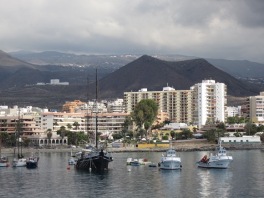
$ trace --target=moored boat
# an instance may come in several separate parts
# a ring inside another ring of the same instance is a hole
[[[4,157],[0,157],[0,167],[8,167],[9,165],[8,158],[3,156]]]
[[[83,152],[83,153],[80,158],[76,161],[76,165],[75,166],[77,170],[86,170],[100,172],[107,170],[108,170],[108,163],[112,161],[113,161],[112,157],[110,153],[104,151],[103,149],[99,150],[96,148],[93,149],[93,150],[87,153]]]
[[[200,161],[196,162],[197,166],[203,168],[212,168],[227,169],[229,165],[231,161],[232,163],[233,158],[232,156],[228,156],[225,148],[221,146],[221,141],[218,147],[216,147],[216,153],[214,156],[212,153],[208,159],[207,155],[203,156],[203,157]]]
[[[111,155],[111,153],[107,152],[103,147],[99,148],[98,145],[97,137],[98,135],[98,110],[97,103],[98,99],[97,72],[97,68],[96,71],[96,93],[95,106],[96,110],[95,115],[95,147],[93,148],[91,148],[91,152],[85,153],[83,152],[81,156],[77,161],[75,166],[77,170],[82,170],[91,171],[102,172],[108,170],[108,164],[113,161],[113,159]]]
[[[132,166],[140,166],[141,165],[138,159],[135,159],[131,161],[130,164]]]
[[[15,157],[12,164],[13,166],[14,167],[25,167],[26,165],[26,158],[22,158],[24,157],[20,158],[17,159]]]
[[[26,167],[29,169],[33,169],[38,167],[38,165],[39,157],[35,156],[32,156],[27,159],[26,160]]]
[[[176,150],[171,148],[166,151],[165,156],[164,154],[161,158],[161,162],[159,163],[160,169],[169,170],[174,170],[181,169],[182,167],[181,162],[181,158],[176,155]]]

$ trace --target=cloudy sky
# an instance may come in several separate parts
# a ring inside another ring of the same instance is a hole
[[[0,49],[6,52],[21,50],[34,51],[44,51],[51,50],[81,54],[177,54],[209,58],[218,58],[242,60],[249,60],[264,63],[264,0],[258,0],[73,0],[0,0]]]

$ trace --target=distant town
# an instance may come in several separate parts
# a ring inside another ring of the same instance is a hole
[[[10,107],[4,105],[0,106],[0,124],[1,138],[4,146],[15,146],[14,140],[18,135],[22,138],[24,146],[46,147],[44,146],[54,147],[61,145],[77,145],[90,143],[95,140],[94,135],[96,126],[94,117],[98,118],[98,126],[99,138],[101,142],[113,142],[112,146],[118,147],[122,147],[124,143],[150,142],[161,143],[170,140],[174,141],[181,140],[205,138],[209,141],[219,140],[224,143],[260,143],[263,138],[264,125],[264,91],[260,95],[248,97],[246,106],[227,106],[227,91],[228,87],[223,83],[210,79],[193,85],[189,90],[176,90],[172,87],[164,87],[163,90],[150,91],[146,88],[142,88],[136,92],[124,92],[124,97],[113,101],[88,101],[88,102],[77,100],[65,102],[60,111],[52,111],[47,108],[42,108],[30,106],[23,107],[17,106]],[[149,127],[144,127],[140,128],[136,125],[131,116],[137,105],[141,100],[152,100],[157,104],[158,110],[157,115]],[[61,82],[57,79],[51,79],[50,85],[62,84],[66,85],[68,82]]]

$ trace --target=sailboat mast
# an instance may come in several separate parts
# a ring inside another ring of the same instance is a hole
[[[98,126],[98,108],[97,104],[98,96],[98,84],[97,80],[98,82],[97,77],[97,67],[96,70],[96,97],[95,101],[96,105],[96,112],[95,123],[96,121],[95,126],[96,124],[95,132],[95,136],[96,148],[98,148],[97,138]]]

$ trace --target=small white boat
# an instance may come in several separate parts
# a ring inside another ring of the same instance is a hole
[[[215,155],[211,154],[209,158],[208,158],[206,154],[201,160],[196,163],[198,167],[205,168],[218,168],[223,169],[228,168],[228,167],[230,163],[233,159],[233,157],[232,156],[228,156],[226,152],[226,149],[221,146],[221,141],[219,145],[216,149],[216,153]]]
[[[74,156],[73,157],[72,151],[71,149],[71,156],[68,160],[68,165],[76,165],[77,159],[74,157],[77,156],[79,155],[77,154]],[[80,154],[81,156],[81,153]]]
[[[9,166],[8,159],[7,157],[0,157],[0,167],[8,167]]]
[[[136,159],[135,159],[131,161],[130,164],[132,166],[140,166],[140,162]]]
[[[77,160],[78,159],[76,159],[73,157],[71,157],[68,161],[68,165],[75,165]]]
[[[16,157],[13,161],[13,167],[25,167],[26,165],[26,160],[27,162],[26,158],[22,158],[16,159]]]
[[[134,160],[131,158],[127,158],[127,163],[126,161],[127,165],[131,165],[131,162]]]
[[[170,149],[166,151],[165,156],[164,154],[161,158],[161,162],[159,163],[160,169],[169,170],[174,170],[181,169],[182,167],[181,162],[181,158],[176,155],[176,150],[172,149]]]

